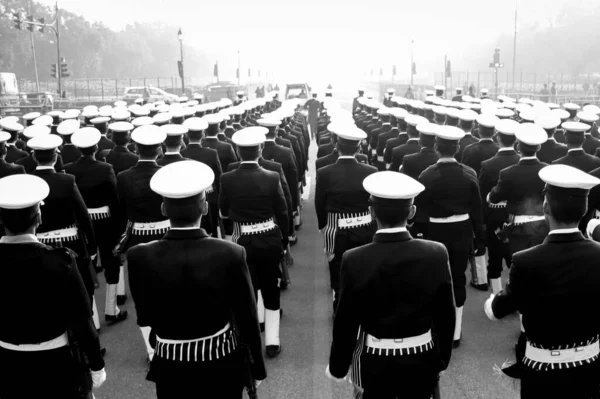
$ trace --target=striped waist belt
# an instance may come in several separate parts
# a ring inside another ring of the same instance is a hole
[[[163,220],[163,221],[143,223],[135,222],[133,224],[132,235],[150,235],[161,234],[165,233],[169,230],[170,226],[170,220]]]
[[[600,355],[600,344],[597,340],[590,344],[565,349],[549,350],[535,347],[528,341],[526,345],[524,363],[531,367],[541,366],[544,364],[556,364],[559,369],[563,367],[567,368],[571,367],[575,367],[584,363],[589,363]]]
[[[68,338],[66,332],[61,335],[49,341],[44,342],[37,344],[28,344],[16,345],[0,341],[0,347],[9,350],[25,352],[32,352],[50,350],[60,348],[68,345]]]
[[[469,215],[467,214],[461,214],[459,215],[453,215],[448,217],[440,218],[436,218],[430,217],[430,219],[429,219],[431,223],[454,223],[469,220]]]
[[[376,149],[373,149],[372,147],[371,151],[371,155],[374,156],[376,155]]]
[[[190,340],[174,340],[164,339],[157,336],[157,343],[155,353],[158,357],[168,360],[186,362],[207,362],[216,360],[224,357],[232,353],[237,347],[237,342],[235,334],[228,323],[223,329],[211,336]]]
[[[398,339],[379,339],[371,335],[367,334],[366,339],[367,353],[378,355],[406,355],[420,353],[424,352],[433,348],[433,343],[431,331],[430,330],[425,333],[418,336],[409,337]]]
[[[368,213],[358,214],[356,216],[344,218],[338,218],[337,222],[338,228],[343,229],[349,229],[367,225],[369,225],[372,221],[371,213],[367,212]]]
[[[78,230],[76,226],[71,226],[71,227],[35,234],[39,241],[45,244],[60,241],[74,241],[78,239]]]
[[[111,215],[109,206],[102,206],[104,207],[96,208],[88,208],[88,212],[92,220],[96,220],[105,219],[109,218]]]
[[[205,190],[205,194],[212,194],[214,192],[214,188],[212,185]]]
[[[506,208],[507,204],[507,202],[506,201],[502,201],[500,202],[495,204],[491,203],[488,202],[487,204],[489,208],[493,209],[497,209]]]
[[[252,224],[245,224],[239,223],[240,231],[242,235],[250,235],[259,234],[268,231],[273,230],[276,226],[274,221],[272,218],[264,222]]]
[[[545,220],[544,216],[523,215],[516,215],[514,218],[513,224],[515,225],[519,225],[527,223]]]
[[[378,155],[377,157],[377,161],[380,162],[384,162],[384,157],[381,155],[382,156]]]

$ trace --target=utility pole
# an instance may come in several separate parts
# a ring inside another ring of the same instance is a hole
[[[59,24],[60,24],[59,14],[58,1],[56,1],[55,6],[56,19],[54,24],[55,26],[50,25],[54,30],[56,35],[57,51],[57,65],[61,65],[60,42]],[[59,98],[62,98],[62,74],[58,72],[57,76],[58,82],[58,90]]]
[[[36,83],[36,92],[40,92],[39,78],[37,64],[37,63],[34,40],[33,29],[30,29],[30,37],[31,47],[33,59],[34,68]],[[29,0],[28,3],[28,15],[32,16],[31,7],[31,0]]]
[[[514,29],[514,33],[513,54],[513,63],[512,70],[513,68],[512,84],[513,92],[515,87],[516,67],[516,62],[517,40],[517,31],[518,9],[518,0],[515,0],[515,10]]]
[[[182,82],[182,96],[185,96],[185,82],[184,75],[183,60],[184,62],[183,53],[183,44],[182,46],[183,40],[183,34],[181,29],[180,27],[177,35],[180,43],[180,53],[181,57],[178,67],[179,65],[179,72]]]
[[[240,58],[240,50],[237,51],[238,57],[238,62],[237,71],[238,69],[237,78],[237,82],[238,88],[241,84],[241,72],[240,65],[241,67]]]
[[[444,81],[444,87],[447,87],[447,55],[445,55],[444,62],[444,73],[443,77]],[[446,90],[444,93],[445,94]],[[444,96],[445,98],[445,95]]]
[[[411,83],[410,81],[411,87],[413,86],[414,70],[414,40],[411,40]]]

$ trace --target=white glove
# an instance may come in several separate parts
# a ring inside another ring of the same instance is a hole
[[[255,385],[257,389],[258,389],[258,388],[263,381],[264,380],[255,380]]]
[[[599,224],[600,226],[600,220],[598,219],[591,219],[588,223],[587,225],[586,232],[589,238],[592,239],[592,236],[595,229]]]
[[[96,389],[100,387],[106,380],[107,376],[104,368],[98,371],[91,371],[91,375],[93,384],[93,388]]]
[[[495,296],[495,294],[491,294],[489,298],[486,301],[484,305],[484,310],[487,316],[490,320],[494,321],[498,320],[495,316],[492,309],[492,303]]]
[[[329,365],[328,365],[326,369],[326,374],[327,378],[328,378],[336,382],[341,382],[345,381],[345,378],[338,378],[333,376],[330,372]]]

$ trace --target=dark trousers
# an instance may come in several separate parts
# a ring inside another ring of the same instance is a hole
[[[119,282],[120,260],[113,254],[113,250],[119,241],[112,224],[113,222],[110,218],[93,220],[93,226],[99,253],[101,264],[104,270],[107,284],[116,284]]]
[[[466,300],[466,271],[472,251],[473,245],[473,232],[470,219],[462,222],[450,223],[430,223],[428,231],[428,239],[444,244],[448,252],[452,278],[456,307],[462,307]]]
[[[406,360],[400,359],[396,356],[387,356],[363,355],[361,361],[361,373],[363,392],[362,399],[397,399],[401,398],[420,399],[430,399],[438,379],[438,374],[433,365],[439,363],[427,364],[406,364]]]
[[[549,228],[545,220],[530,222],[514,226],[510,234],[509,239],[510,252],[513,254],[541,244],[549,233]]]
[[[174,362],[161,359],[156,356],[152,361],[151,370],[152,379],[156,385],[157,399],[211,399],[215,398],[232,399],[241,399],[243,388],[243,365],[240,350],[224,358],[214,361],[202,363],[196,363]]]
[[[276,310],[280,309],[280,296],[279,279],[282,277],[279,265],[281,258],[281,250],[275,250],[269,251],[267,250],[254,248],[250,245],[243,245],[246,251],[248,265],[251,270],[255,294],[260,288],[265,308],[271,310]]]
[[[67,346],[66,347],[51,350],[35,352],[18,352],[0,348],[0,399],[36,399],[40,398],[83,399],[82,395],[77,392],[80,374]]]
[[[219,226],[218,221],[219,216],[219,212],[218,203],[209,203],[208,214],[203,217],[203,220],[206,220],[205,228],[208,233],[212,235],[213,239],[218,237],[218,232],[217,227]],[[225,232],[222,233],[225,234]]]
[[[492,279],[501,278],[502,266],[503,259],[506,263],[507,267],[511,267],[512,258],[512,254],[508,243],[505,243],[499,240],[495,232],[495,230],[503,227],[503,222],[488,222],[486,230],[486,237],[488,253],[488,278]]]
[[[536,399],[540,398],[549,399],[596,399],[600,398],[600,391],[598,363],[597,360],[595,363],[581,367],[560,370],[540,371],[535,371],[526,369],[521,380],[521,399]]]

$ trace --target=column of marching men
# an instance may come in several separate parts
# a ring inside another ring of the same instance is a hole
[[[599,107],[595,105],[559,104],[501,96],[497,99],[465,97],[459,89],[452,101],[444,100],[445,86],[436,86],[423,101],[396,97],[390,88],[381,103],[360,90],[349,113],[331,97],[322,102],[317,127],[318,154],[315,205],[330,271],[334,314],[333,341],[327,375],[334,380],[344,380],[348,372],[358,398],[439,397],[438,377],[449,365],[452,350],[461,346],[463,310],[467,297],[467,272],[469,268],[472,288],[492,293],[482,308],[492,321],[517,312],[521,319],[521,333],[515,346],[516,362],[503,368],[505,375],[521,380],[521,398],[600,398],[598,367],[600,323],[584,311],[600,284],[597,262],[600,246],[591,240],[598,237],[600,157]],[[510,270],[509,280],[502,284],[503,261]]]
[[[275,357],[282,351],[278,332],[281,318],[280,293],[290,282],[287,268],[294,262],[289,247],[297,242],[296,230],[301,226],[301,197],[307,179],[309,136],[299,107],[302,101],[279,101],[275,92],[265,98],[233,104],[229,99],[208,103],[183,97],[175,104],[118,101],[112,106],[87,106],[82,110],[52,111],[45,115],[34,113],[0,119],[0,258],[35,275],[33,289],[15,288],[13,294],[32,296],[20,313],[38,312],[34,302],[46,302],[51,314],[58,312],[57,322],[37,321],[35,331],[24,331],[30,325],[15,318],[0,330],[0,368],[12,383],[0,384],[0,398],[32,398],[42,394],[65,398],[84,397],[106,380],[102,357],[106,350],[99,345],[100,322],[94,295],[97,271],[104,270],[106,281],[105,321],[111,325],[127,319],[127,312],[118,308],[127,301],[124,268],[129,272],[129,284],[150,366],[148,379],[156,382],[158,398],[189,397],[200,389],[224,397],[239,397],[245,384],[254,390],[255,382],[266,377],[259,331],[265,331],[266,356]],[[42,368],[73,370],[80,366],[68,352],[77,352],[91,373],[48,372],[38,387],[24,384],[27,369],[34,361]],[[61,297],[52,294],[55,289],[64,290]],[[50,286],[40,289],[46,277]],[[22,254],[26,261],[16,261]]]

